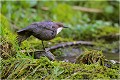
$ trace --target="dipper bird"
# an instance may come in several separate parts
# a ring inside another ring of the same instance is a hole
[[[18,37],[18,44],[20,45],[22,41],[26,40],[26,39],[32,35],[37,38],[41,40],[42,42],[43,47],[44,51],[45,49],[43,42],[44,41],[50,40],[54,38],[55,38],[55,36],[64,28],[68,28],[64,26],[63,23],[57,22],[48,21],[44,21],[42,22],[36,22],[30,25],[25,28],[24,28],[21,30],[17,31]]]

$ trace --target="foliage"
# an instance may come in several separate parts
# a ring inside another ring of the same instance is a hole
[[[87,23],[85,22],[89,23],[94,21],[97,20],[113,21],[116,23],[118,23],[119,19],[118,20],[119,10],[119,5],[118,1],[85,1],[38,1],[34,0],[36,1],[2,1],[1,4],[1,10],[2,14],[3,14],[13,23],[18,26],[23,28],[24,27],[28,25],[28,23],[30,23],[45,20],[51,20],[60,21],[69,24],[69,23],[73,25],[71,26],[76,26],[76,24]],[[103,13],[99,14],[94,13],[94,16],[93,14],[80,11],[74,10],[71,8],[74,6],[80,6],[90,8],[95,8],[103,10]],[[46,11],[42,10],[42,7],[48,7],[49,10]],[[24,21],[24,25],[23,23]]]
[[[112,24],[109,22],[97,21],[94,23],[87,24],[79,25],[81,24],[77,25],[75,26],[77,27],[71,27],[70,25],[70,29],[63,30],[60,34],[60,36],[63,36],[64,38],[68,37],[66,38],[71,38],[72,36],[73,40],[97,40],[101,37],[105,36],[114,35],[117,33],[119,33],[119,27],[118,26],[114,27],[110,25]],[[64,35],[65,34],[67,35]]]

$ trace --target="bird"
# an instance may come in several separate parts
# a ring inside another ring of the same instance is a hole
[[[22,29],[17,31],[18,36],[17,37],[19,47],[21,45],[21,41],[22,42],[28,38],[32,35],[36,38],[42,41],[42,45],[44,50],[45,50],[45,47],[43,41],[47,41],[52,39],[55,38],[58,33],[61,32],[62,29],[65,28],[69,28],[65,26],[64,27],[63,23],[59,22],[47,21],[44,21],[40,22],[35,22],[26,27]]]

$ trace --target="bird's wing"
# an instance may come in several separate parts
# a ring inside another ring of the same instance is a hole
[[[16,32],[20,35],[21,34],[23,34],[29,30],[25,28],[23,29],[22,29]]]
[[[53,31],[52,26],[54,25],[53,22],[49,21],[44,21],[46,22],[36,22],[31,25],[36,25],[38,27],[35,27],[43,30],[46,29],[44,30],[49,30]]]
[[[32,29],[36,27],[37,27],[38,22],[36,22],[30,25],[25,28],[24,28],[20,30],[16,32],[21,35],[27,33],[32,32]]]

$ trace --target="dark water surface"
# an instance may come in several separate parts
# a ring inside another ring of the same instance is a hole
[[[69,62],[75,62],[76,58],[82,53],[83,53],[83,51],[79,49],[75,49],[73,48],[71,49],[62,49],[62,51],[64,54],[62,56],[56,57],[57,60]],[[119,57],[119,53],[103,53],[103,55],[104,55],[106,59],[111,60],[115,60],[120,62]]]
[[[119,55],[119,53],[103,53],[103,55],[104,55],[106,59],[111,60],[115,60],[120,62]]]

